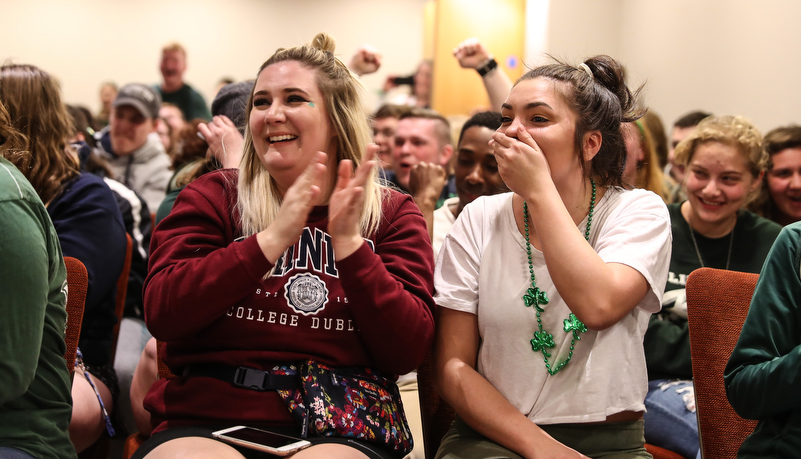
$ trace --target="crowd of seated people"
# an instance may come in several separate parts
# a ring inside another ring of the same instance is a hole
[[[253,73],[254,80],[222,84],[210,105],[184,80],[187,52],[178,42],[161,49],[160,84],[103,82],[99,115],[62,103],[56,77],[31,64],[4,64],[0,69],[0,251],[20,269],[0,268],[5,293],[2,345],[20,351],[0,371],[0,457],[75,457],[107,436],[121,441],[135,433],[142,442],[132,457],[274,457],[215,437],[218,430],[242,424],[308,440],[292,457],[425,458],[416,369],[430,354],[435,389],[457,414],[438,449],[437,458],[528,457],[649,457],[646,442],[691,458],[700,457],[684,287],[689,273],[703,267],[755,273],[764,271],[787,281],[760,279],[753,312],[726,372],[732,405],[745,416],[762,420],[743,453],[780,455],[794,444],[766,440],[782,429],[797,429],[794,407],[780,403],[796,384],[789,374],[798,341],[793,306],[785,301],[798,285],[798,223],[801,219],[801,126],[786,124],[763,135],[743,114],[716,115],[695,109],[676,120],[669,131],[626,80],[623,63],[602,54],[577,63],[554,62],[529,69],[514,83],[480,40],[468,38],[452,51],[460,68],[478,72],[493,110],[447,117],[432,108],[434,61],[423,60],[410,78],[389,77],[384,88],[392,91],[374,111],[365,106],[362,79],[377,71],[386,57],[370,46],[361,46],[347,63],[338,58],[333,38],[321,32],[308,44],[277,50]],[[361,378],[375,378],[393,409],[404,412],[403,423],[367,428],[359,404],[335,398],[329,417],[345,411],[349,432],[325,433],[319,403],[300,386],[305,371],[333,372],[345,369]],[[63,256],[77,257],[88,269],[88,292],[72,382],[63,367],[66,284]],[[116,291],[125,256],[126,232],[134,244],[123,316],[115,316]],[[768,387],[777,390],[765,409],[752,408],[751,400]],[[764,329],[782,335],[781,348],[765,352]],[[158,360],[178,377],[158,380]]]

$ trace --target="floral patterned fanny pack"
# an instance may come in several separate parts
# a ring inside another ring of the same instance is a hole
[[[377,370],[357,367],[338,368],[330,367],[309,359],[298,367],[292,365],[273,368],[274,374],[298,375],[301,388],[288,390],[282,389],[277,391],[293,415],[303,426],[302,437],[310,435],[348,437],[383,446],[400,458],[412,451],[413,440],[402,405],[399,389],[393,380],[381,375]]]

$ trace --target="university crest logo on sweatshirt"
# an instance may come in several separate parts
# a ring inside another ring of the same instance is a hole
[[[325,283],[317,276],[307,272],[294,275],[286,282],[284,289],[284,295],[288,305],[295,311],[306,316],[316,314],[324,309],[328,301],[328,290]]]

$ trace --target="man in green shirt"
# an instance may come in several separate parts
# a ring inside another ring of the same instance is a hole
[[[172,103],[180,108],[187,122],[199,118],[209,122],[212,117],[203,97],[189,85],[183,81],[183,75],[186,69],[186,51],[179,43],[173,43],[163,47],[160,68],[163,78],[163,83],[155,88],[160,92],[163,102]]]

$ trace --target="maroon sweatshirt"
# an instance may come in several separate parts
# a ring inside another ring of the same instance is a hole
[[[152,335],[165,344],[161,358],[178,375],[188,365],[209,363],[265,369],[310,358],[335,366],[370,366],[392,374],[404,374],[418,367],[432,343],[434,330],[433,313],[433,254],[423,217],[410,197],[387,189],[382,207],[383,218],[377,231],[354,254],[335,262],[327,224],[327,207],[314,207],[299,240],[278,259],[273,276],[262,280],[272,266],[263,255],[254,236],[242,238],[236,207],[238,171],[230,169],[204,175],[186,188],[177,199],[171,213],[157,227],[152,237],[149,273],[145,283],[145,320]],[[153,415],[154,432],[173,426],[195,424],[293,425],[294,420],[275,391],[255,392],[211,377],[189,376],[155,382],[145,400],[145,406]]]

